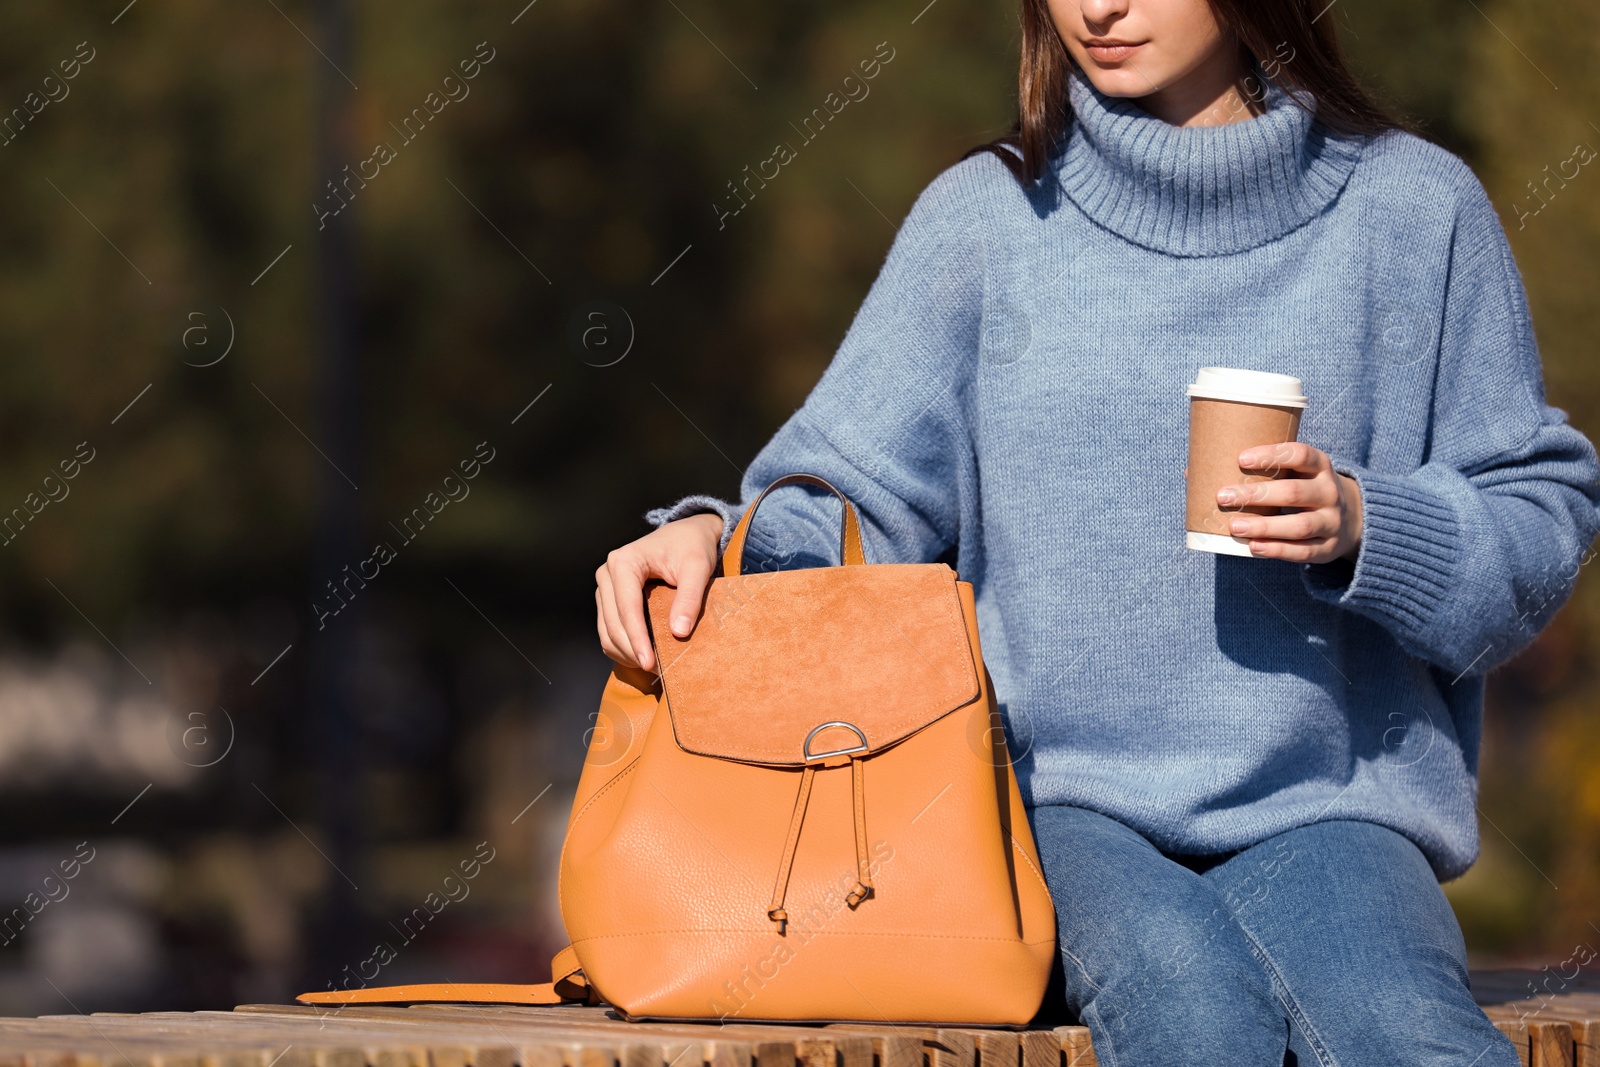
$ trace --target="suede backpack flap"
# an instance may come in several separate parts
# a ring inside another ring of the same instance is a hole
[[[953,571],[944,564],[887,564],[822,568],[719,577],[711,582],[692,636],[680,640],[669,630],[668,615],[675,590],[658,582],[647,591],[648,612],[675,738],[684,751],[711,757],[772,766],[801,767],[820,754],[852,749],[867,755],[879,752],[978,698],[980,687]]]

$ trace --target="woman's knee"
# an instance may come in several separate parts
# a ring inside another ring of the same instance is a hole
[[[1076,999],[1097,1001],[1103,1013],[1111,1013],[1119,1019],[1163,1015],[1189,1018],[1202,1012],[1206,1003],[1228,989],[1254,985],[1252,960],[1242,954],[1233,934],[1212,923],[1167,918],[1137,925],[1137,929],[1101,932],[1091,953],[1081,945],[1062,947],[1069,985],[1069,998],[1073,997],[1072,981],[1075,969],[1080,983]],[[1089,973],[1075,949],[1094,960],[1093,974]]]
[[[1319,1062],[1409,1064],[1477,1061],[1478,1067],[1517,1063],[1514,1051],[1475,1004],[1467,985],[1465,948],[1451,908],[1416,845],[1393,831],[1375,824],[1342,821],[1301,827],[1241,853],[1205,875],[1225,900],[1278,985],[1296,1025],[1318,1051]]]
[[[1058,913],[1058,941],[1063,963],[1066,1006],[1091,1028],[1103,1064],[1146,1064],[1212,1062],[1279,1067],[1287,1040],[1287,1023],[1266,976],[1223,899],[1209,882],[1159,852],[1149,841],[1113,819],[1081,808],[1036,809],[1033,821],[1046,876]]]
[[[1426,1067],[1447,1063],[1473,1064],[1477,1067],[1518,1067],[1519,1057],[1514,1045],[1460,989],[1444,982],[1436,987],[1416,986],[1406,989],[1374,990],[1370,1000],[1349,1004],[1343,1011],[1314,1011],[1311,1018],[1302,1022],[1319,1051],[1321,1062],[1340,1064],[1381,1063],[1395,1067]]]
[[[1340,976],[1366,976],[1372,983],[1391,984],[1432,979],[1464,988],[1467,974],[1465,945],[1452,908],[1417,846],[1393,830],[1369,822],[1339,821],[1299,827],[1239,853],[1204,876],[1229,905],[1236,920],[1292,989],[1301,973],[1314,983]]]
[[[1287,1039],[1287,1020],[1264,974],[1220,903],[1202,916],[1151,915],[1116,931],[1103,931],[1094,952],[1096,971],[1091,976],[1073,955],[1071,946],[1063,945],[1069,1006],[1090,1027],[1102,1064],[1188,1064],[1210,1062],[1279,1067]]]
[[[1153,902],[1116,923],[1084,928],[1061,945],[1069,1008],[1099,1033],[1096,1039],[1121,1052],[1116,1062],[1155,1063],[1162,1049],[1187,1055],[1171,1062],[1212,1062],[1211,1057],[1233,1050],[1226,1062],[1279,1064],[1288,1026],[1266,976],[1222,902],[1201,893],[1181,894],[1159,905]]]

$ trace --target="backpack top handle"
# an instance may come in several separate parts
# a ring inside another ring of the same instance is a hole
[[[729,540],[721,561],[721,573],[725,576],[737,576],[741,574],[743,552],[749,527],[760,504],[771,491],[785,485],[799,483],[811,484],[826,490],[838,498],[842,506],[842,526],[840,540],[840,557],[845,565],[858,565],[866,563],[862,547],[859,520],[854,506],[842,492],[822,477],[808,473],[793,473],[776,479],[756,497],[737,524]]]

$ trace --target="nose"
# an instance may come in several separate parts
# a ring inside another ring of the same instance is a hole
[[[1088,27],[1095,32],[1103,31],[1110,23],[1127,14],[1130,0],[1080,0],[1080,11]]]

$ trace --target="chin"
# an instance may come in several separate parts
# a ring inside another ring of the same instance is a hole
[[[1092,60],[1078,64],[1093,86],[1107,97],[1134,98],[1146,96],[1160,88],[1161,79],[1150,77],[1147,72],[1134,70],[1126,67],[1099,67]]]

